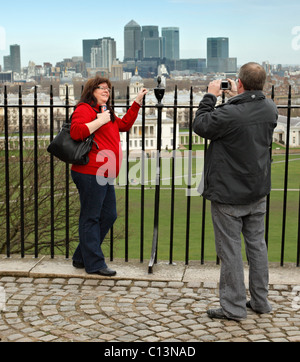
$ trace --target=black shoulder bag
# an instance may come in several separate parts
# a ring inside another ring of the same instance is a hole
[[[94,134],[92,134],[82,141],[76,141],[71,138],[70,133],[72,114],[68,122],[64,123],[60,131],[49,145],[47,151],[62,161],[72,164],[81,165],[86,165],[89,161],[88,155],[91,150],[94,142],[99,150],[98,144],[94,141]],[[97,113],[99,112],[94,109]]]

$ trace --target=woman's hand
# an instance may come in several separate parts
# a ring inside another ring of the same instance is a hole
[[[101,127],[106,124],[111,120],[110,116],[110,112],[108,109],[106,112],[100,113],[97,114],[97,118],[93,121],[89,123],[86,123],[86,125],[89,129],[91,135],[93,133]]]
[[[148,93],[148,90],[146,88],[142,88],[139,92],[135,100],[135,102],[136,102],[141,105],[142,105],[143,100],[144,96]]]
[[[110,115],[110,111],[108,110],[101,113],[98,113],[97,116],[98,123],[100,126],[98,127],[100,127],[108,123],[111,119]]]

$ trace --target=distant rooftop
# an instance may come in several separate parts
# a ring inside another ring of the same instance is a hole
[[[291,126],[294,127],[300,127],[300,117],[291,117],[290,122]],[[279,115],[278,118],[278,123],[287,124],[287,117],[285,116]]]
[[[37,93],[37,99],[38,105],[46,105],[50,103],[50,99],[49,94],[41,93]],[[32,92],[31,94],[23,95],[22,98],[22,104],[25,105],[34,105],[34,95]],[[19,103],[19,99],[18,94],[8,94],[7,99],[8,97],[8,105],[18,105]],[[60,98],[55,96],[54,98],[53,96],[53,101],[55,105],[63,105],[65,104]],[[0,104],[4,104],[4,95],[0,93]]]

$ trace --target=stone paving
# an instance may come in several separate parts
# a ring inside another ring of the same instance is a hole
[[[271,284],[269,298],[273,308],[273,313],[260,315],[249,310],[247,319],[241,322],[211,319],[206,314],[206,309],[219,307],[218,282],[207,280],[201,281],[155,280],[91,278],[87,275],[80,277],[46,277],[14,275],[10,272],[0,275],[0,310],[1,308],[1,291],[5,298],[0,315],[0,337],[3,342],[25,342],[29,341],[58,342],[82,341],[113,342],[212,342],[220,341],[247,342],[269,341],[276,342],[300,342],[300,287],[294,284]]]

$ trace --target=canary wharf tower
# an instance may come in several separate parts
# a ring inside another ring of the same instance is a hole
[[[223,72],[236,72],[237,68],[237,58],[229,58],[229,38],[223,37],[219,37],[217,38],[207,38],[207,68],[208,72],[212,72],[216,73]]]
[[[124,31],[124,61],[129,60],[140,60],[141,58],[141,28],[139,24],[138,24],[133,20],[132,20],[125,26]]]

